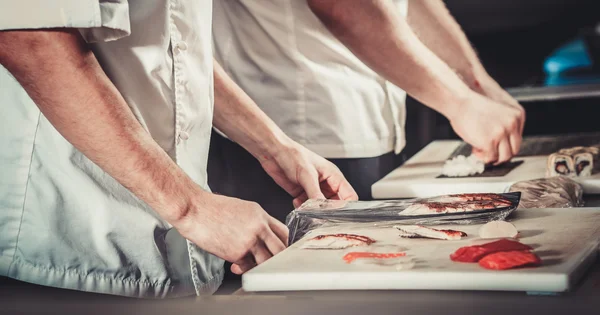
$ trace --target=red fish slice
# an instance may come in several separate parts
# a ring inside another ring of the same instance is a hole
[[[479,261],[479,265],[487,269],[498,270],[503,270],[521,267],[532,266],[537,266],[541,264],[541,259],[535,254],[528,251],[506,251],[504,252],[499,252],[487,255]]]
[[[513,251],[524,251],[533,249],[529,246],[519,242],[505,239],[502,239],[497,241],[481,245],[476,245],[463,247],[459,248],[456,252],[450,255],[451,261],[462,262],[467,262],[472,263],[477,262],[481,259],[487,255],[498,252]]]
[[[384,259],[395,258],[406,256],[406,252],[388,253],[384,253],[364,252],[348,252],[343,258],[348,264],[357,259],[364,258]]]

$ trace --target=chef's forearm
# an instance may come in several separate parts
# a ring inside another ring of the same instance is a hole
[[[239,144],[259,160],[269,159],[275,154],[279,147],[291,140],[284,133],[254,102],[225,72],[215,59],[214,64],[214,85],[215,95],[214,126],[228,136],[230,139]]]
[[[35,30],[23,31],[0,32],[0,62],[21,84],[45,116],[66,139],[91,160],[153,208],[168,221],[175,221],[185,214],[190,197],[199,189],[179,168],[140,125],[118,91],[102,70],[95,57],[76,30]]]
[[[353,1],[350,5],[348,1],[325,0],[307,0],[312,10],[332,33],[366,64],[389,81],[402,88],[408,93],[426,105],[447,116],[457,112],[459,107],[472,92],[453,70],[422,43],[413,32],[404,18],[397,13],[397,9],[390,0],[375,0]]]
[[[466,36],[459,25],[451,15],[442,0],[410,0],[408,8],[408,22],[410,26],[424,44],[452,68],[459,73],[467,85],[473,88],[478,85],[478,81],[486,79],[488,76],[475,51],[470,44]]]

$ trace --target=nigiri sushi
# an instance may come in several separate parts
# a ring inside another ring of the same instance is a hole
[[[300,248],[307,249],[344,249],[350,247],[369,245],[376,241],[366,236],[351,234],[345,234],[341,233],[339,234],[329,234],[319,235],[308,240]]]
[[[422,226],[418,225],[399,225],[397,226],[393,226],[401,232],[400,236],[406,238],[427,238],[445,240],[459,240],[468,235],[464,232],[455,230],[440,230],[432,228]]]

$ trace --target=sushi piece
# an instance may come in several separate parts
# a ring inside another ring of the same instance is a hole
[[[351,247],[360,246],[364,246],[369,245],[376,242],[376,241],[368,237],[360,235],[350,234],[331,234],[319,235],[310,239],[304,243],[301,247],[303,249],[343,249]]]
[[[571,177],[576,176],[575,167],[573,159],[570,155],[558,153],[554,153],[549,155],[547,162],[547,177],[560,176],[567,176]]]
[[[585,147],[579,146],[577,147],[567,148],[559,150],[558,152],[550,155],[548,159],[547,177],[561,175],[573,177],[582,177],[591,176],[596,168],[598,167],[600,154],[600,148],[596,147]]]
[[[507,251],[505,252],[499,252],[488,255],[479,260],[479,265],[487,269],[498,270],[503,270],[524,267],[535,266],[539,266],[541,263],[541,259],[535,254],[529,251]]]
[[[579,177],[591,176],[594,168],[594,157],[592,153],[588,152],[579,152],[573,156],[576,175]]]
[[[598,158],[600,151],[600,149],[596,147],[584,147],[580,146],[561,150],[557,153],[568,155],[573,158],[574,166],[576,176],[588,176],[592,175],[594,169],[598,164]]]
[[[397,258],[406,256],[406,252],[386,253],[364,252],[349,252],[342,258],[347,263],[351,263],[356,260],[359,259],[382,260],[385,260]]]
[[[427,238],[443,240],[459,240],[463,237],[467,237],[467,234],[461,231],[451,230],[440,230],[432,228],[422,226],[418,225],[408,225],[404,226],[401,225],[397,226],[393,226],[401,232],[400,236],[406,238]]]
[[[459,248],[457,251],[450,255],[450,259],[453,261],[458,262],[474,263],[486,256],[493,253],[509,251],[528,251],[533,249],[529,246],[519,242],[505,239],[497,241],[480,245],[467,246]]]
[[[473,155],[467,157],[460,155],[446,161],[442,169],[442,175],[449,177],[461,177],[470,176],[483,173],[485,169],[485,164],[483,162]]]
[[[510,223],[503,221],[492,221],[483,225],[479,230],[479,236],[484,239],[503,238],[515,238],[518,234],[516,227]]]

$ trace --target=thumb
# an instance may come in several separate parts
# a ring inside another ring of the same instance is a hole
[[[473,148],[472,153],[474,155],[480,160],[484,162],[487,165],[496,161],[497,159],[497,154],[496,154],[492,151],[486,151],[479,149]]]
[[[302,187],[307,195],[309,199],[326,199],[324,195],[321,191],[320,185],[319,183],[318,176],[315,171],[311,171],[304,169],[306,170],[301,171],[298,179],[299,183]]]
[[[472,152],[473,156],[474,154],[478,159],[483,161],[485,158],[486,157],[484,152],[482,151],[484,150],[478,149],[473,147]]]

